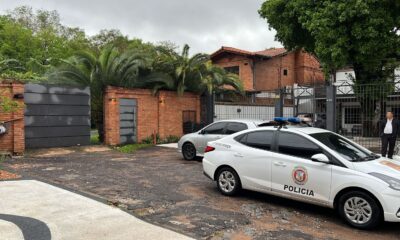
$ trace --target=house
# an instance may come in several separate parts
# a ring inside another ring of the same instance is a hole
[[[254,52],[239,49],[230,47],[222,47],[211,55],[211,59],[214,64],[222,67],[229,72],[238,74],[243,82],[245,91],[250,92],[258,92],[275,90],[284,87],[293,87],[293,85],[311,85],[324,83],[324,76],[318,60],[312,55],[302,50],[290,51],[283,48],[270,48],[265,50]]]

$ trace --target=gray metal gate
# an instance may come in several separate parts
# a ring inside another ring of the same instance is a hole
[[[137,102],[135,99],[120,99],[119,110],[120,108],[120,144],[133,143],[137,142],[136,120]]]
[[[30,84],[26,84],[24,96],[25,108],[25,142],[26,148],[62,147],[67,146],[85,145],[90,144],[90,88],[65,87],[49,85]]]

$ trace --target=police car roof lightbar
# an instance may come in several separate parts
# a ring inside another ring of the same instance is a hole
[[[273,121],[281,128],[289,124],[299,125],[306,124],[308,126],[309,126],[305,121],[300,118],[296,117],[288,117],[290,118],[284,117],[275,117]]]
[[[302,119],[301,119],[297,117],[288,117],[290,118],[284,117],[275,117],[274,120],[275,122],[283,124],[291,123],[298,124],[302,123]]]

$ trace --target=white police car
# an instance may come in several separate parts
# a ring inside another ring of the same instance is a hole
[[[391,222],[400,222],[400,161],[387,159],[375,154],[363,147],[335,133],[322,129],[310,127],[300,124],[299,118],[276,118],[277,126],[265,127],[243,131],[209,143],[205,150],[205,155],[203,161],[203,168],[205,175],[215,181],[221,193],[225,195],[234,195],[241,188],[267,193],[337,209],[343,219],[348,223],[356,228],[365,229],[375,227],[383,220]]]

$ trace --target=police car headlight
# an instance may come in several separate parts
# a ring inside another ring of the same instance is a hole
[[[380,173],[378,173],[372,172],[374,173],[369,173],[369,174],[378,178],[384,181],[389,184],[389,187],[395,190],[400,191],[400,180]]]

